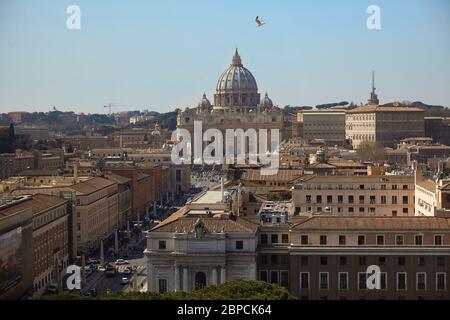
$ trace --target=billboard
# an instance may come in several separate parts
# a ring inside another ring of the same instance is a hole
[[[22,240],[22,227],[18,227],[4,234],[0,235],[0,298],[7,292],[21,283],[23,275],[23,263]]]

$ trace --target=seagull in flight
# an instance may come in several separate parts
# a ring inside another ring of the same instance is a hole
[[[255,21],[257,25],[257,27],[260,27],[264,25],[266,23],[261,20],[260,19],[258,15],[255,20]]]

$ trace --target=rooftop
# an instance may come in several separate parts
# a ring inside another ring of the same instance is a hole
[[[30,197],[24,197],[20,200],[12,203],[4,207],[0,207],[0,216],[7,216],[28,208],[32,209],[32,214],[34,215],[51,208],[65,204],[67,200],[54,196],[43,194],[37,194]]]
[[[293,226],[292,230],[301,230],[305,229],[316,230],[394,230],[415,230],[413,231],[428,229],[434,230],[438,229],[443,230],[450,230],[450,219],[446,218],[430,217],[373,217],[351,216],[343,216],[339,217],[333,216],[314,216]]]

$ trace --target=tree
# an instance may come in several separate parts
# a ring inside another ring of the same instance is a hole
[[[361,143],[357,149],[357,153],[360,160],[363,161],[369,161],[373,162],[383,160],[384,158],[385,153],[384,148],[375,142],[374,142],[365,141]]]
[[[84,300],[88,299],[111,300],[292,300],[296,298],[290,294],[286,288],[273,284],[261,281],[236,280],[226,282],[222,284],[209,286],[200,290],[192,292],[169,292],[165,293],[147,292],[117,292],[107,295],[93,298],[71,293],[67,294],[54,295],[44,296],[36,299],[43,300]]]

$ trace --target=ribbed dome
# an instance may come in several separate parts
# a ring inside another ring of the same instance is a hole
[[[257,92],[257,84],[255,79],[251,72],[242,65],[240,57],[237,50],[237,48],[231,64],[232,65],[223,72],[218,81],[216,89],[216,93],[220,93],[244,91]]]
[[[273,107],[273,103],[271,99],[269,97],[267,93],[268,92],[266,92],[264,97],[261,100],[261,105],[266,108],[271,108]]]
[[[260,101],[260,95],[259,95],[256,81],[251,72],[242,65],[241,59],[236,48],[230,67],[225,70],[220,77],[217,83],[216,92],[214,96],[214,107],[256,107]]]

